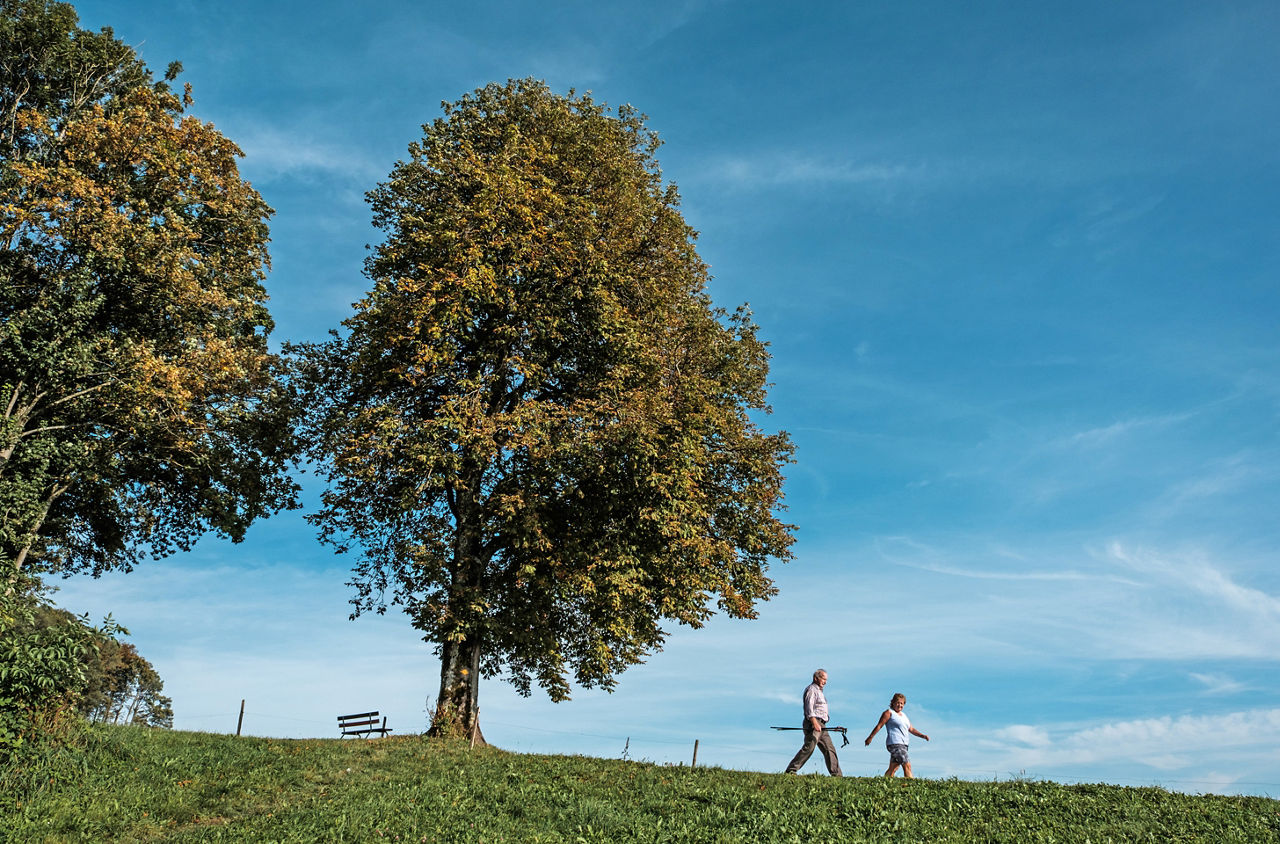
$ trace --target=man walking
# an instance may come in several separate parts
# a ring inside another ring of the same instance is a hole
[[[786,773],[797,773],[809,759],[816,746],[821,751],[829,773],[833,776],[842,776],[835,748],[829,734],[824,728],[828,720],[828,707],[823,691],[827,681],[827,672],[823,669],[819,669],[813,673],[813,681],[805,690],[803,696],[803,726],[804,742],[800,750],[787,766]]]

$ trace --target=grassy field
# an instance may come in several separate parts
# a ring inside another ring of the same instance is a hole
[[[109,841],[472,842],[644,841],[648,842],[1009,841],[1081,842],[1280,841],[1280,801],[1253,797],[1188,796],[1155,789],[1025,782],[914,781],[750,773],[573,757],[520,755],[412,736],[363,741],[261,739],[137,728],[95,728],[82,743],[5,773],[0,792],[0,840],[15,842]]]

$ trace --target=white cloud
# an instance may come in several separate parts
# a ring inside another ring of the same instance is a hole
[[[905,566],[935,573],[974,579],[1017,581],[1080,581],[1097,582],[1100,578],[1095,574],[1078,571],[988,571],[932,564],[898,563]],[[1133,583],[1133,581],[1112,577],[1104,577],[1105,580],[1126,583]]]
[[[1249,483],[1262,479],[1268,479],[1268,474],[1260,464],[1264,461],[1237,455],[1212,467],[1205,473],[1191,477],[1173,487],[1166,496],[1165,508],[1170,514],[1188,505],[1201,505],[1204,500],[1236,492]]]
[[[1247,689],[1246,685],[1228,676],[1220,674],[1205,674],[1192,672],[1189,676],[1206,687],[1204,693],[1212,696],[1234,694]]]
[[[1184,769],[1193,764],[1193,757],[1182,755],[1165,754],[1157,756],[1147,757],[1141,760],[1144,764],[1161,770],[1170,771],[1174,771]]]
[[[1159,194],[1140,197],[1136,200],[1126,201],[1118,197],[1110,196],[1100,200],[1085,214],[1086,222],[1084,228],[1086,238],[1091,241],[1111,241],[1119,239],[1127,235],[1133,223],[1144,218],[1164,202],[1165,197]]]
[[[237,134],[237,140],[245,154],[241,169],[263,181],[289,176],[309,176],[314,175],[339,178],[362,185],[370,185],[384,176],[389,167],[389,162],[375,162],[361,149],[333,141],[317,140],[315,130],[257,125]]]
[[[971,774],[986,770],[997,776],[1023,776],[1064,781],[1119,781],[1123,784],[1161,783],[1185,791],[1234,791],[1233,784],[1249,779],[1250,771],[1265,771],[1272,763],[1270,751],[1280,742],[1280,709],[1258,709],[1223,713],[1165,716],[1098,723],[1052,723],[1036,725],[1016,725],[986,734],[966,725],[937,724],[933,731],[935,741],[919,756],[926,772],[938,766],[945,772]],[[1226,753],[1240,769],[1229,776],[1214,770]],[[1101,771],[1128,771],[1127,776],[1101,775]],[[1145,768],[1151,774],[1145,781],[1134,776]]]
[[[783,153],[751,156],[725,156],[708,164],[704,171],[705,177],[747,189],[756,189],[782,186],[855,185],[891,184],[920,179],[924,168],[891,163],[830,159]]]
[[[995,734],[996,738],[1033,747],[1044,747],[1050,744],[1049,734],[1043,728],[1027,725],[1014,725],[998,730]]]
[[[828,563],[827,592],[856,596],[864,584],[866,567],[887,567],[871,596],[853,598],[848,613],[832,610],[817,617],[836,631],[855,624],[870,647],[869,663],[880,664],[877,647],[893,648],[895,640],[919,662],[942,667],[954,659],[999,659],[1014,665],[1043,664],[1046,659],[1071,661],[1096,660],[1109,664],[1132,659],[1187,661],[1242,659],[1272,664],[1280,657],[1280,618],[1273,595],[1256,586],[1243,584],[1221,564],[1202,556],[1146,551],[1118,539],[1098,553],[1067,540],[1038,537],[1035,545],[989,542],[986,534],[951,535],[928,542],[903,535],[875,538],[864,547],[834,553]],[[902,625],[896,617],[902,604],[930,623]],[[825,601],[821,595],[810,595],[814,607]],[[1266,571],[1264,563],[1253,562],[1254,571]],[[798,600],[787,592],[787,583],[781,600]]]
[[[1117,541],[1107,546],[1110,557],[1130,568],[1187,587],[1196,595],[1222,605],[1258,622],[1268,625],[1271,633],[1280,636],[1280,599],[1258,589],[1238,584],[1226,573],[1201,556],[1179,558],[1140,549],[1131,550]]]
[[[1164,428],[1178,423],[1191,417],[1191,413],[1176,413],[1153,416],[1133,418],[1121,420],[1106,426],[1092,428],[1058,438],[1052,445],[1063,447],[1095,448],[1110,444],[1134,433],[1155,428]]]
[[[875,548],[885,560],[901,566],[949,576],[981,580],[1032,581],[1078,581],[1092,584],[1101,581],[1135,584],[1135,581],[1110,574],[1063,567],[1059,561],[1042,553],[1038,557],[1002,544],[970,550],[958,555],[955,549],[934,547],[907,536],[878,537],[875,541]],[[1006,563],[1010,561],[1017,567],[1001,569],[995,567],[996,563]],[[983,560],[991,563],[986,567],[978,567]],[[964,565],[961,561],[973,561],[975,565]]]
[[[1164,758],[1171,754],[1244,746],[1274,746],[1280,742],[1280,709],[1270,709],[1206,715],[1167,716],[1110,723],[1073,732],[1056,742],[1051,753],[1058,752],[1090,760],[1103,758],[1118,748],[1135,757]]]

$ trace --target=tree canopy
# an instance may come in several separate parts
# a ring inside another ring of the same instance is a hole
[[[438,713],[474,731],[479,677],[503,674],[525,695],[535,683],[557,700],[568,698],[572,684],[612,688],[618,673],[663,646],[666,621],[699,627],[716,611],[746,619],[776,591],[766,573],[770,560],[790,558],[791,528],[779,520],[784,467],[792,450],[786,433],[763,433],[752,416],[766,411],[767,351],[745,307],[730,313],[713,305],[706,289],[709,274],[656,159],[659,138],[630,106],[611,111],[588,96],[556,96],[540,81],[488,85],[448,105],[370,196],[375,225],[387,234],[366,262],[372,287],[330,342],[297,347],[304,369],[307,438],[328,485],[314,520],[325,540],[359,555],[353,576],[355,613],[400,605],[443,657]]]
[[[293,503],[296,487],[287,474],[293,439],[279,380],[279,363],[266,344],[271,325],[264,286],[270,208],[237,171],[238,147],[210,125],[189,115],[190,87],[179,96],[168,87],[181,68],[175,65],[157,83],[132,49],[116,40],[108,28],[96,34],[81,29],[70,5],[42,0],[0,0],[0,36],[4,43],[0,72],[0,441],[0,553],[11,571],[92,571],[131,567],[145,551],[159,556],[183,548],[211,529],[238,541],[251,520]]]

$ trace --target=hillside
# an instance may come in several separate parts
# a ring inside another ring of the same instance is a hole
[[[5,774],[0,793],[0,840],[30,842],[89,841],[465,841],[469,842],[636,841],[706,842],[721,841],[1061,841],[1065,842],[1280,841],[1280,801],[1254,797],[1190,796],[1149,788],[1022,782],[913,781],[751,773],[577,757],[527,756],[410,736],[367,741],[261,739],[135,728],[95,728],[80,745]]]

